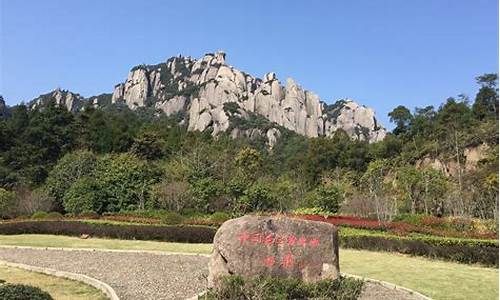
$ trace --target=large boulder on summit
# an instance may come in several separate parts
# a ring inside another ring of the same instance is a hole
[[[339,275],[338,236],[336,227],[328,223],[295,219],[282,216],[244,216],[224,223],[217,232],[214,239],[214,247],[209,264],[209,286],[212,287],[216,285],[220,277],[227,275],[256,276],[260,275],[287,278],[296,278],[309,282],[313,282],[323,279],[336,279]]]

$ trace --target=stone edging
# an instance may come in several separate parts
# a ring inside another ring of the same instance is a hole
[[[41,250],[45,250],[72,251],[78,251],[97,252],[95,251],[103,252],[126,253],[143,253],[159,255],[174,255],[193,256],[197,256],[210,257],[209,254],[198,253],[176,252],[165,251],[149,250],[136,250],[114,249],[106,249],[84,248],[74,248],[52,247],[42,247],[22,246],[4,245],[0,245],[0,249],[4,248],[11,249],[24,249]]]
[[[54,269],[46,268],[39,267],[16,263],[7,262],[7,261],[0,260],[0,265],[17,268],[23,269],[28,271],[40,273],[62,278],[78,281],[94,287],[101,291],[106,295],[112,300],[119,300],[119,298],[113,288],[112,288],[107,284],[94,278],[81,274],[66,272],[62,271],[58,271]]]

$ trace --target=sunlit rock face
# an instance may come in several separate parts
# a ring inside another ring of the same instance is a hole
[[[67,107],[68,111],[75,112],[81,109],[84,105],[85,101],[84,97],[83,97],[78,94],[65,90],[58,88],[53,91],[47,94],[42,95],[32,100],[28,103],[28,107],[31,109],[42,107],[52,101],[57,105]]]

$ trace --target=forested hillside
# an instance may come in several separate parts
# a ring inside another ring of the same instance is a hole
[[[389,115],[396,128],[380,142],[372,143],[353,139],[339,128],[331,137],[309,138],[285,129],[271,150],[261,135],[233,138],[228,132],[214,137],[208,132],[188,131],[186,126],[180,125],[175,115],[168,117],[146,107],[131,110],[126,104],[116,103],[101,109],[88,104],[84,109],[71,112],[54,100],[34,109],[19,104],[0,116],[0,216],[5,218],[32,214],[37,211],[56,211],[70,214],[115,212],[125,210],[164,209],[177,212],[194,211],[206,212],[225,211],[240,213],[260,210],[289,211],[301,208],[322,212],[343,212],[387,220],[404,213],[469,216],[483,218],[497,218],[498,204],[498,91],[496,74],[487,74],[477,78],[478,92],[471,100],[464,96],[446,99],[440,107],[407,108],[399,105]],[[252,127],[269,126],[255,117]]]

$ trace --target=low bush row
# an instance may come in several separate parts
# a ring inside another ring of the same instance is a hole
[[[0,234],[12,235],[13,234],[51,234],[58,235],[79,236],[84,233],[94,237],[122,239],[152,240],[173,242],[196,243],[212,243],[216,230],[215,228],[204,226],[161,226],[139,225],[105,224],[107,223],[94,223],[75,221],[24,221],[22,222],[16,222],[0,223]]]
[[[342,228],[340,231],[340,246],[346,248],[350,248],[377,251],[382,251],[397,252],[412,255],[453,261],[463,263],[478,263],[489,266],[498,266],[499,262],[499,253],[498,241],[490,240],[463,239],[455,238],[445,238],[419,235],[407,236],[400,236],[388,234]]]
[[[470,219],[455,217],[441,218],[425,215],[419,215],[401,216],[393,222],[380,222],[377,220],[368,219],[354,216],[333,216],[311,215],[297,215],[298,218],[309,220],[327,222],[333,225],[363,229],[386,231],[399,235],[406,236],[416,233],[446,237],[450,237],[480,239],[498,239],[498,234],[495,228],[495,224],[494,220],[486,220]]]
[[[351,278],[341,277],[335,280],[324,280],[314,283],[306,283],[296,279],[284,279],[269,277],[244,278],[240,276],[232,275],[231,276],[223,277],[214,289],[209,290],[206,294],[198,299],[215,300],[254,299],[270,300],[283,299],[322,299],[345,300],[356,300],[360,295],[363,289],[364,281]]]
[[[26,299],[33,300],[54,300],[47,292],[41,290],[40,288],[27,285],[19,284],[0,283],[0,299],[5,300],[22,300]]]

